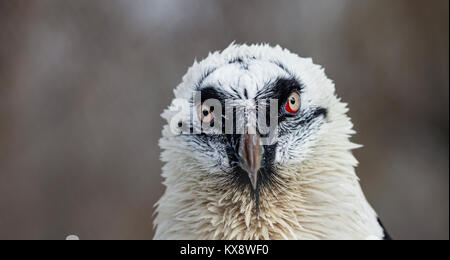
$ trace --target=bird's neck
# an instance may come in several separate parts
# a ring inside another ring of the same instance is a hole
[[[183,160],[181,156],[179,160],[167,162],[163,170],[167,189],[158,206],[155,222],[158,226],[155,238],[188,239],[331,239],[354,238],[362,239],[374,236],[380,236],[381,232],[375,214],[362,193],[354,168],[357,162],[350,151],[352,144],[347,140],[344,147],[333,149],[331,153],[320,152],[320,147],[316,147],[321,156],[314,156],[298,164],[292,163],[279,168],[278,177],[279,185],[276,189],[262,188],[259,195],[259,211],[255,210],[256,203],[250,189],[229,188],[227,182],[219,183],[201,169],[190,165],[189,159]]]

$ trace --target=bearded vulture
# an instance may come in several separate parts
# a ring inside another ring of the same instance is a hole
[[[156,205],[155,230],[155,239],[197,240],[324,239],[390,239],[376,213],[366,200],[355,172],[357,161],[351,151],[360,146],[349,141],[350,136],[355,133],[350,119],[347,115],[348,107],[336,96],[334,83],[326,76],[322,67],[314,64],[310,58],[302,58],[279,46],[273,47],[266,44],[254,45],[239,45],[233,43],[223,51],[211,53],[201,62],[195,61],[174,91],[175,99],[162,115],[166,121],[159,144],[162,149],[161,159],[165,163],[161,173],[166,190]]]

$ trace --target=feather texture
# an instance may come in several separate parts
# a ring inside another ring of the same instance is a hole
[[[242,188],[226,178],[221,168],[198,160],[199,154],[192,152],[192,146],[186,146],[172,130],[169,125],[164,126],[160,143],[162,150],[161,159],[165,164],[162,170],[166,191],[157,204],[157,215],[154,222],[156,229],[155,239],[360,239],[383,238],[383,230],[378,223],[376,214],[365,198],[355,172],[357,161],[350,150],[361,147],[348,139],[354,133],[350,119],[347,115],[347,106],[336,97],[334,84],[325,75],[324,70],[309,59],[301,58],[278,46],[272,47],[265,45],[238,45],[232,44],[223,51],[213,53],[200,63],[195,62],[184,77],[182,82],[174,92],[176,98],[189,99],[196,85],[208,71],[225,65],[234,59],[254,59],[262,61],[282,63],[285,71],[280,73],[292,74],[306,86],[303,102],[309,105],[326,107],[328,111],[326,123],[316,126],[316,132],[307,137],[301,137],[302,143],[298,134],[285,139],[276,154],[276,165],[277,173],[273,178],[273,185],[260,187],[259,194],[260,201],[257,207],[250,185]],[[263,82],[277,74],[261,69],[261,77],[246,81],[248,95],[254,95]],[[162,115],[169,123],[175,114],[172,105]],[[229,84],[223,84],[224,91],[232,92]],[[220,74],[213,79],[204,79],[220,81]],[[301,149],[296,149],[301,142]]]

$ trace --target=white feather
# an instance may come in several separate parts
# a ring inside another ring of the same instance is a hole
[[[204,61],[194,63],[174,92],[177,99],[189,99],[197,81],[213,68],[226,66],[228,61],[240,57],[251,57],[259,61],[252,69],[253,75],[244,75],[234,67],[229,66],[220,73],[212,74],[207,80],[214,82],[222,82],[225,91],[234,84],[245,84],[251,96],[255,95],[258,88],[271,79],[286,72],[270,62],[279,61],[306,86],[302,99],[302,103],[328,107],[327,123],[319,131],[316,136],[304,144],[301,148],[290,154],[290,158],[285,158],[287,151],[277,150],[277,160],[279,164],[279,187],[274,190],[261,190],[261,202],[259,215],[255,214],[253,201],[250,195],[250,187],[244,190],[229,188],[226,182],[218,182],[216,178],[211,178],[211,174],[222,174],[218,167],[215,173],[211,165],[206,165],[197,159],[202,154],[197,154],[181,143],[171,131],[169,126],[164,127],[160,145],[163,150],[161,158],[165,165],[162,170],[166,191],[157,204],[157,215],[154,223],[156,227],[155,239],[379,239],[383,237],[383,231],[378,223],[376,214],[364,197],[354,169],[358,162],[350,151],[360,146],[350,142],[349,137],[354,133],[350,119],[346,116],[347,106],[336,97],[334,84],[325,75],[324,71],[320,66],[313,64],[311,59],[301,58],[278,46],[272,47],[265,45],[240,45],[232,44],[223,51],[211,53]],[[173,116],[175,107],[171,106],[161,115],[170,123]]]

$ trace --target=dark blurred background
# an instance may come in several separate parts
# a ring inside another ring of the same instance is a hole
[[[164,190],[161,184],[158,140],[163,122],[159,115],[173,98],[172,91],[195,58],[202,59],[211,51],[226,48],[231,42],[279,44],[324,66],[329,77],[335,81],[338,93],[350,106],[350,113],[358,133],[352,140],[365,146],[354,152],[361,163],[357,170],[367,197],[394,238],[401,239],[449,239],[449,0],[422,1],[354,0],[347,1],[319,0],[297,1],[196,1],[190,0],[114,1],[0,0],[0,239],[64,239],[72,233],[83,239],[151,239],[153,234],[152,222],[153,206]]]

